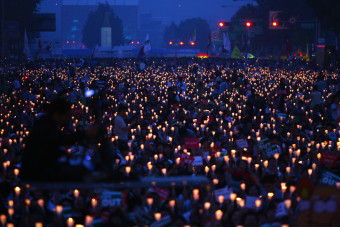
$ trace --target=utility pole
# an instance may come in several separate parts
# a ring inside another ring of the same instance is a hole
[[[2,0],[2,17],[1,22],[2,20],[1,25],[1,38],[2,36],[1,41],[2,41],[1,54],[2,59],[6,58],[5,57],[5,0]]]

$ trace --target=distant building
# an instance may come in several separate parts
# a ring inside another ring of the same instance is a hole
[[[89,13],[96,10],[99,3],[107,3],[112,7],[115,14],[118,17],[122,20],[124,40],[136,40],[138,36],[138,8],[139,0],[50,0],[48,1],[42,1],[40,8],[40,12],[49,13],[56,13],[56,32],[41,32],[41,39],[45,42],[52,42],[56,49],[82,49],[86,48],[82,42],[82,30],[86,22]],[[112,31],[112,35],[114,35],[114,31]]]

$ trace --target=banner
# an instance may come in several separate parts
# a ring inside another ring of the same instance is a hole
[[[258,146],[260,150],[264,150],[270,147],[271,146],[270,142],[268,138],[266,138],[258,142]]]
[[[199,138],[185,138],[185,148],[190,149],[198,149],[199,147]]]
[[[272,147],[266,149],[264,152],[268,157],[270,157],[274,156],[275,153],[277,153],[281,154],[281,149],[278,145],[275,145],[271,146]]]
[[[192,164],[192,166],[203,166],[203,160],[202,156],[194,156],[194,160]]]
[[[238,139],[240,140],[236,140],[237,147],[241,149],[246,148],[248,148],[248,143],[246,139]]]
[[[320,183],[325,184],[332,186],[335,186],[337,182],[340,182],[340,177],[328,171],[325,171],[321,174]]]
[[[117,191],[112,191],[107,190],[103,191],[100,198],[101,198],[101,206],[104,207],[116,207],[121,205],[122,199],[122,193]]]
[[[338,161],[338,156],[334,154],[324,153],[322,153],[321,160],[321,164],[324,164],[330,166],[336,166]]]
[[[230,198],[230,194],[233,193],[233,190],[227,186],[224,188],[215,190],[214,192],[216,201],[218,201],[218,197],[221,195],[223,195],[225,199],[225,200],[229,200]]]

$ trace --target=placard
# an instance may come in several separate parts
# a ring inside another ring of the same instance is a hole
[[[221,195],[223,195],[225,199],[225,200],[229,200],[230,198],[230,194],[233,193],[233,190],[227,186],[224,188],[218,189],[214,191],[216,201],[218,201],[218,197]]]
[[[338,161],[338,156],[334,154],[324,153],[322,153],[321,158],[321,164],[324,164],[330,166],[336,166]]]
[[[258,146],[260,150],[264,150],[270,147],[271,146],[270,142],[268,138],[266,138],[258,142]]]
[[[238,139],[240,140],[236,140],[237,147],[241,149],[246,148],[248,148],[248,143],[246,139]]]
[[[122,197],[122,193],[117,191],[112,191],[106,190],[102,192],[101,197],[101,206],[104,207],[116,207],[121,205]]]
[[[335,186],[337,182],[340,182],[340,177],[328,171],[324,171],[321,176],[320,181],[320,183],[325,184],[332,186]]]
[[[199,147],[199,138],[185,138],[185,148],[190,149],[198,149]]]
[[[194,160],[193,161],[192,166],[203,166],[203,160],[202,156],[194,156]]]

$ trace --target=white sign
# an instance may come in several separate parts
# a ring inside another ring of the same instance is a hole
[[[192,164],[192,166],[203,166],[203,160],[202,156],[194,156],[194,160]]]
[[[221,195],[223,195],[226,200],[229,200],[230,198],[230,194],[234,192],[232,190],[230,187],[229,189],[227,185],[225,188],[215,190],[214,192],[216,200],[217,201],[218,201],[218,197]]]
[[[259,197],[247,196],[246,199],[245,207],[249,209],[256,209],[255,201],[259,199]],[[261,204],[262,206],[262,203]]]
[[[236,140],[237,147],[241,149],[246,148],[248,148],[248,143],[246,139],[238,139],[240,140]]]

